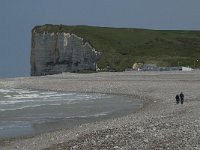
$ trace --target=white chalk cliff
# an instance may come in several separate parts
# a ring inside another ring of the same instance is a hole
[[[85,70],[91,70],[95,71],[96,69],[96,63],[97,61],[100,57],[100,52],[96,51],[88,42],[84,42],[83,38],[80,37],[74,34],[66,33],[38,33],[34,31],[32,33],[31,60],[31,74],[32,76],[36,76],[54,74],[65,72],[77,72]]]

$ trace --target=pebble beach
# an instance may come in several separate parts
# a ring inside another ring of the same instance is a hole
[[[200,72],[196,71],[184,72],[180,71],[176,72],[131,72],[107,72],[87,74],[61,73],[63,74],[39,77],[24,77],[5,79],[0,79],[0,88],[12,88],[33,89],[49,91],[74,92],[93,93],[100,93],[122,95],[130,96],[134,99],[140,99],[144,106],[137,111],[126,116],[106,120],[92,123],[84,124],[75,127],[71,129],[62,129],[55,131],[41,134],[30,137],[25,137],[0,140],[0,150],[39,150],[43,149],[47,150],[78,149],[114,149],[118,150],[137,149],[155,149],[200,150]],[[179,94],[183,92],[185,96],[185,100],[183,104],[176,104],[175,98],[175,94]]]

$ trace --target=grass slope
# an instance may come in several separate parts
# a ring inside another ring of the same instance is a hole
[[[102,52],[102,56],[98,64],[99,68],[104,68],[108,65],[117,70],[120,71],[124,70],[126,68],[132,67],[133,63],[138,62],[151,63],[155,63],[159,66],[177,66],[178,64],[181,66],[200,67],[200,31],[191,31],[175,30],[171,31],[163,30],[148,30],[144,29],[122,28],[94,27],[88,26],[73,26],[53,25],[49,25],[36,26],[33,30],[38,33],[47,32],[67,32],[76,34],[84,38],[85,40],[90,42],[93,47]]]

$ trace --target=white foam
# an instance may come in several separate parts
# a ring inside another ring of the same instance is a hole
[[[75,100],[89,100],[93,99],[93,100],[104,96],[104,94],[96,94],[91,95],[85,94],[67,93],[49,92],[44,92],[40,93],[37,91],[26,90],[18,89],[0,89],[0,93],[1,92],[7,93],[4,97],[10,99],[20,100],[24,99],[28,100],[32,99],[37,100],[35,99],[40,99],[40,101],[43,101],[48,99],[52,99],[56,98],[57,100],[62,98],[64,100],[73,100],[69,97],[75,95],[76,99],[72,99]],[[8,93],[12,93],[18,93],[14,95],[9,95]],[[12,104],[15,102],[9,102]],[[67,98],[63,98],[66,97],[67,95]],[[55,100],[50,100],[53,101]],[[22,101],[17,101],[20,102]],[[17,103],[16,101],[15,103]]]
[[[28,106],[28,107],[34,105],[34,104],[41,105],[56,105],[69,104],[73,104],[77,103],[77,102],[75,98],[54,98],[48,99],[50,98],[46,98],[44,99],[12,99],[0,101],[0,109],[1,107],[5,108],[5,106],[8,107],[17,107],[17,105],[21,105]]]
[[[51,98],[56,97],[57,98],[67,96],[71,96],[75,94],[66,94],[52,93],[51,94],[47,93],[30,93],[30,94],[12,95],[14,96],[9,98],[16,99],[39,99],[50,98],[53,97]]]
[[[7,98],[11,98],[13,96],[9,95],[6,95],[3,97]]]
[[[13,95],[13,97],[11,98],[16,99],[28,99],[35,98],[39,98],[39,94],[24,94],[22,95]]]
[[[0,101],[0,111],[11,111],[24,109],[28,108],[32,108],[44,106],[57,106],[69,104],[74,104],[84,102],[95,102],[92,100],[99,98],[99,96],[105,97],[104,96],[103,94],[94,94],[90,95],[86,94],[66,93],[48,92],[44,92],[40,93],[36,91],[31,91],[16,89],[10,89],[6,91],[17,92],[18,94],[12,95],[11,95],[8,94],[4,96],[6,99]],[[5,91],[5,90],[0,89],[3,91]],[[20,93],[24,93],[23,94],[19,94]]]
[[[92,115],[90,116],[98,117],[107,115],[111,112],[103,112],[101,113],[100,113]]]
[[[22,101],[0,101],[0,104],[3,105],[9,105],[12,104],[10,105],[14,104],[24,102]]]
[[[6,89],[0,89],[0,93],[8,93],[13,91]]]
[[[19,94],[26,94],[33,93],[37,93],[39,91],[35,91],[25,90],[15,90],[18,91]]]
[[[89,115],[76,116],[64,117],[67,119],[78,118],[82,118],[95,117],[105,116],[109,114],[111,112],[102,112],[100,113]]]
[[[44,92],[39,94],[44,95],[48,95],[46,94],[50,95],[53,95],[58,93],[56,92]]]
[[[45,104],[39,104],[37,105],[28,105],[30,106],[26,105],[28,106],[23,106],[19,107],[11,108],[0,109],[0,111],[10,111],[21,110],[27,108],[33,108],[47,105]]]

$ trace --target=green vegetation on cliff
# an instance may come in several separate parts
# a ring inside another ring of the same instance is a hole
[[[133,63],[138,62],[150,63],[154,63],[160,66],[175,66],[179,65],[181,66],[200,67],[200,31],[194,31],[172,30],[169,31],[165,30],[148,30],[144,29],[122,28],[94,27],[88,26],[73,26],[55,25],[47,25],[37,26],[32,30],[39,33],[48,32],[64,32],[73,33],[83,38],[91,44],[95,48],[99,51],[102,52],[102,56],[98,63],[98,68],[105,68],[107,65],[119,71],[132,67]]]

